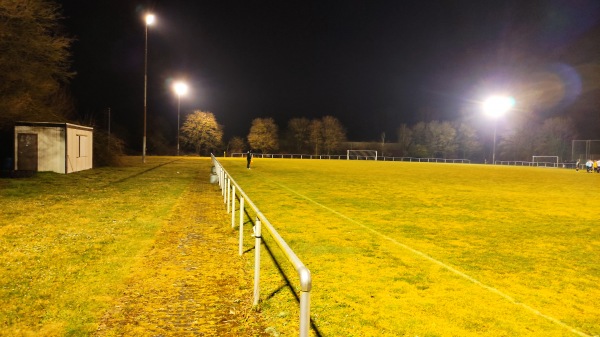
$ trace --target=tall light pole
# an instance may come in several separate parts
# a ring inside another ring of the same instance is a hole
[[[483,102],[483,109],[486,114],[494,119],[493,151],[492,158],[492,164],[495,164],[496,140],[497,126],[497,120],[514,106],[515,101],[512,97],[506,96],[492,96]]]
[[[144,64],[144,108],[143,131],[143,141],[142,158],[142,162],[145,163],[146,151],[146,135],[147,113],[147,66],[148,44],[148,26],[152,25],[155,21],[155,16],[152,14],[147,14],[145,17],[145,41]]]
[[[186,94],[188,90],[188,86],[185,82],[178,81],[173,84],[173,89],[176,94],[178,98],[177,125],[177,156],[179,156],[180,143],[179,139],[180,125],[180,104],[181,96]]]

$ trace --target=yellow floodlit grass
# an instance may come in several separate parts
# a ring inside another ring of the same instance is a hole
[[[220,161],[312,272],[311,316],[316,328],[312,335],[334,336],[600,336],[600,214],[598,205],[599,175],[560,169],[473,165],[389,162],[274,159],[255,159],[252,170],[245,169],[245,160],[228,158]],[[265,261],[262,283],[262,306],[267,322],[284,334],[293,335],[297,329],[298,304],[278,272]],[[298,287],[297,275],[273,247],[274,254],[297,293]]]
[[[128,165],[124,167],[95,169],[71,174],[40,173],[31,178],[0,180],[0,304],[0,336],[88,336],[97,333],[100,325],[105,336],[155,336],[171,324],[180,324],[180,328],[168,330],[177,333],[193,330],[207,335],[226,328],[230,334],[259,329],[248,316],[253,313],[244,309],[248,295],[241,296],[249,280],[225,282],[216,277],[235,272],[243,262],[216,257],[226,254],[236,259],[235,239],[230,251],[216,253],[212,239],[229,234],[230,228],[221,226],[224,218],[215,216],[222,205],[219,201],[202,203],[203,198],[218,197],[217,187],[207,184],[211,161],[207,158],[147,158],[146,165],[138,158],[124,158]],[[201,257],[218,261],[208,261],[206,269],[198,267]],[[194,261],[183,256],[186,250],[194,251]],[[191,287],[186,293],[182,289],[188,284],[200,284],[205,287]],[[224,234],[212,229],[225,227]],[[227,322],[218,321],[224,312]],[[221,295],[218,305],[212,298]],[[206,305],[202,300],[214,306],[203,310]],[[229,268],[222,272],[222,262]],[[206,289],[207,284],[216,286]],[[210,296],[199,296],[207,292]]]

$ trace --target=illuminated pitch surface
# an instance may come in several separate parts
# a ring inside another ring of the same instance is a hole
[[[313,280],[311,316],[322,335],[368,336],[592,336],[600,334],[600,268],[600,234],[596,201],[584,192],[600,182],[600,176],[583,174],[572,170],[476,165],[357,161],[266,159],[255,160],[253,170],[245,170],[243,159],[222,159],[223,164],[312,272]],[[275,293],[262,304],[274,313],[288,313],[272,319],[278,325],[296,318],[297,305],[287,291],[275,291],[282,285],[278,273],[274,271],[261,284],[264,293]],[[290,279],[295,280],[293,271],[289,271]]]

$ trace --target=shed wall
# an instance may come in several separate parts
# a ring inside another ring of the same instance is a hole
[[[17,133],[30,133],[38,135],[38,171],[51,171],[61,173],[65,173],[65,129],[61,127],[54,127],[22,126],[15,126],[15,145],[17,142]],[[15,148],[15,170],[18,166],[18,160],[19,160],[16,147]]]
[[[74,127],[67,125],[67,164],[66,168],[68,173],[84,170],[91,169],[93,165],[93,133],[92,131]]]

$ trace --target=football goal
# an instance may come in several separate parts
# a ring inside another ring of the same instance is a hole
[[[541,166],[558,167],[559,163],[559,157],[557,156],[534,156],[536,155],[532,156],[532,162],[536,164],[537,166]]]
[[[347,160],[377,160],[378,154],[379,153],[375,150],[347,150]]]
[[[571,160],[574,162],[578,161],[583,162],[587,161],[589,159],[593,159],[600,156],[600,140],[572,140],[572,149]]]

